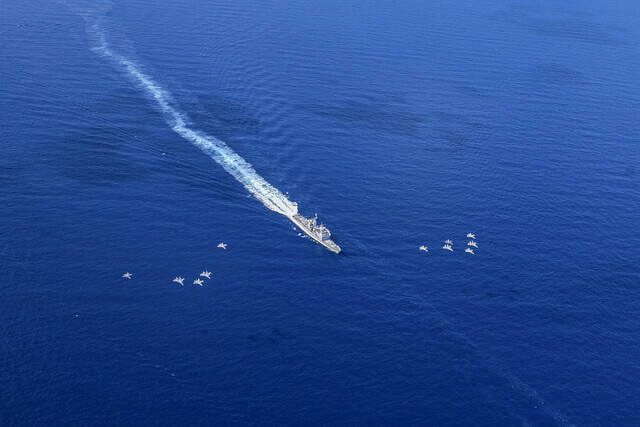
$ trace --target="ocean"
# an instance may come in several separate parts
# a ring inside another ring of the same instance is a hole
[[[632,1],[325,1],[31,0],[0,3],[0,28],[0,425],[202,425],[206,424],[321,425],[640,425],[640,234],[640,4]],[[306,236],[284,215],[296,210],[308,218],[317,213],[343,251],[335,255]],[[200,287],[192,283],[204,269],[213,273]],[[475,235],[474,254],[466,252],[469,232]],[[441,249],[446,239],[451,239],[453,252]],[[184,287],[171,281],[184,276]]]

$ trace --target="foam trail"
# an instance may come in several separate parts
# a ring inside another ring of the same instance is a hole
[[[172,130],[198,147],[218,163],[269,209],[289,217],[293,216],[298,212],[296,203],[291,201],[277,189],[262,178],[249,163],[236,153],[225,143],[219,139],[188,127],[188,119],[186,115],[178,110],[168,93],[148,75],[143,72],[135,62],[111,50],[100,28],[95,24],[94,29],[98,37],[98,46],[93,49],[115,61],[126,69],[127,73],[146,90],[162,110],[168,123]]]

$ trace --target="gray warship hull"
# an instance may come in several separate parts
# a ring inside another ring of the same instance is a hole
[[[315,219],[313,220],[308,219],[297,213],[294,215],[288,216],[290,220],[302,230],[306,234],[314,240],[322,245],[329,250],[335,253],[340,253],[341,249],[334,241],[328,238],[323,238],[321,234],[322,233],[318,233],[316,224]],[[328,234],[327,228],[321,227],[324,228]]]

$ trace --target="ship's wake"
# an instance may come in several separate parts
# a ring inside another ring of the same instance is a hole
[[[190,127],[188,117],[179,110],[169,93],[147,74],[132,60],[112,50],[98,24],[94,24],[93,29],[97,36],[98,44],[94,50],[117,63],[125,69],[128,75],[146,91],[158,105],[163,113],[166,121],[173,131],[199,148],[219,164],[237,180],[252,194],[268,208],[283,215],[290,217],[297,213],[297,204],[291,201],[283,194],[258,174],[253,167],[221,140]]]

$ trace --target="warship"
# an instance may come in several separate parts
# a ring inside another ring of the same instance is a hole
[[[314,240],[322,245],[334,253],[341,253],[341,248],[330,238],[332,233],[322,224],[317,224],[317,214],[312,218],[306,218],[298,213],[291,215],[287,215],[293,223],[297,225],[301,230]]]

